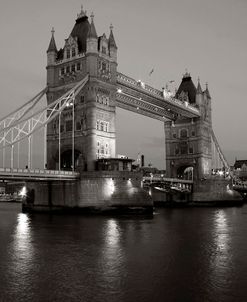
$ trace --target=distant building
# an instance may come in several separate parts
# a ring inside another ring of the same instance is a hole
[[[235,163],[233,167],[233,171],[235,175],[241,179],[246,180],[247,180],[247,160],[235,160]]]

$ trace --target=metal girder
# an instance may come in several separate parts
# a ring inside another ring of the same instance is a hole
[[[4,127],[0,133],[0,145],[1,143],[0,149],[3,149],[8,146],[12,146],[16,143],[22,140],[31,136],[35,132],[44,127],[63,111],[67,107],[71,105],[74,101],[76,96],[85,85],[89,79],[88,74],[83,80],[78,83],[61,97],[48,105],[45,108],[41,109],[27,117],[26,118],[26,114],[32,110],[33,106],[25,109],[25,114],[19,114],[19,117],[12,120],[10,124]],[[22,112],[17,110],[16,112]]]
[[[159,106],[154,105],[139,98],[133,97],[134,96],[128,94],[121,91],[121,93],[117,91],[116,98],[116,102],[118,107],[128,110],[157,119],[163,121],[164,121],[166,117],[168,119],[174,120],[177,118],[172,113]]]
[[[162,115],[171,120],[175,120],[178,115],[184,116],[190,118],[197,117],[201,116],[199,110],[195,107],[185,102],[183,102],[173,97],[165,98],[164,99],[163,92],[150,86],[129,77],[121,73],[117,73],[117,77],[118,95],[117,93],[118,103],[121,108],[119,101],[126,101],[126,98],[120,99],[119,94],[123,93],[129,97],[128,101],[128,105],[131,105],[131,97],[133,101],[138,99],[144,103],[142,107],[147,109],[147,105],[156,107],[157,115],[154,111],[154,118],[160,119],[161,114],[161,110],[164,111]],[[132,111],[131,107],[128,109]]]
[[[0,133],[4,131],[13,124],[14,124],[20,120],[25,117],[28,112],[35,107],[35,106],[45,94],[47,91],[47,87],[40,92],[34,97],[23,105],[17,109],[1,119],[0,120]]]
[[[213,129],[211,133],[212,137],[212,140],[215,145],[216,148],[220,158],[224,167],[230,170],[230,166],[225,157],[222,151],[215,135]]]

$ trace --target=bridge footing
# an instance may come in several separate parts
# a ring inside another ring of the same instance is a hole
[[[57,181],[29,182],[26,184],[27,190],[27,195],[22,205],[23,212],[43,212],[47,211],[51,212],[76,213],[114,213],[118,214],[133,213],[138,214],[153,213],[153,201],[147,192],[141,188],[142,173],[123,171],[125,172],[115,171],[98,171],[96,172],[81,172],[81,179],[70,181]]]
[[[239,206],[243,205],[245,201],[239,193],[233,190],[231,180],[223,178],[214,177],[209,179],[204,179],[194,182],[193,189],[191,193],[177,192],[163,192],[158,191],[153,188],[151,190],[151,195],[155,206],[181,207],[186,206],[218,206],[222,207],[229,206]]]

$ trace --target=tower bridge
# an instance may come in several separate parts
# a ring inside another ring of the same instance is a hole
[[[221,150],[213,131],[211,111],[211,96],[207,85],[203,91],[199,81],[196,88],[189,73],[185,73],[175,96],[167,94],[165,90],[159,90],[123,74],[117,70],[117,47],[111,25],[108,39],[105,34],[98,36],[94,23],[93,13],[90,22],[85,12],[81,9],[72,30],[63,47],[58,50],[53,29],[47,52],[47,87],[25,104],[7,116],[0,120],[0,147],[2,151],[3,168],[6,168],[5,159],[7,152],[10,157],[10,170],[5,170],[0,175],[7,178],[8,171],[17,177],[29,175],[29,187],[43,197],[33,202],[36,207],[47,206],[45,199],[49,199],[49,209],[52,195],[56,206],[73,207],[89,207],[122,206],[126,199],[128,207],[140,205],[149,208],[152,204],[141,188],[141,173],[131,171],[130,162],[116,159],[116,111],[117,107],[159,120],[164,123],[166,150],[166,179],[182,179],[188,171],[192,171],[193,179],[189,181],[192,201],[204,201],[208,199],[234,199],[232,193],[226,191],[229,181],[212,179],[212,170],[219,169],[229,170],[229,166]],[[43,173],[50,181],[53,170],[58,178],[54,180],[54,186],[43,184],[39,188],[36,183],[30,185],[30,178],[37,179],[38,175],[33,169],[32,154],[33,136],[43,132]],[[28,173],[19,171],[19,147],[22,142],[28,146]],[[64,170],[72,170],[72,175],[65,174]],[[41,106],[44,95],[47,103]],[[17,152],[18,159],[14,160]],[[207,194],[211,190],[212,195]],[[68,198],[74,201],[68,202]],[[17,171],[15,166],[17,161]]]

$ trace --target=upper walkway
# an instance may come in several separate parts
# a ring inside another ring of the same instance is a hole
[[[121,73],[117,73],[117,88],[116,103],[118,107],[138,113],[156,119],[163,121],[165,118],[169,120],[176,120],[177,116],[181,115],[185,117],[191,118],[200,117],[200,112],[198,108],[192,105],[187,102],[184,102],[172,96],[164,97],[163,92],[148,85],[140,81],[137,81],[134,79]]]

